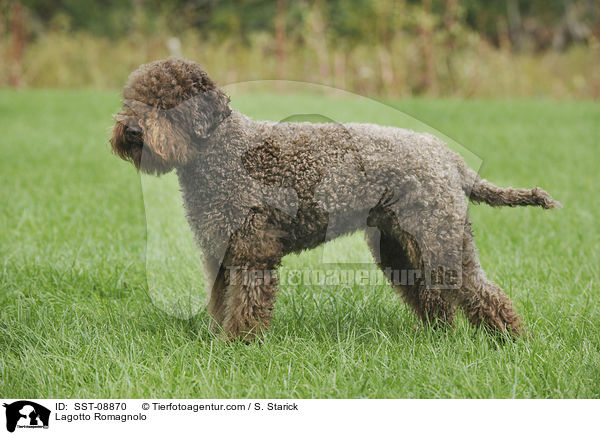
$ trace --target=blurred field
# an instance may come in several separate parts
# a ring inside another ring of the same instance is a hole
[[[600,99],[600,0],[327,0],[142,0],[112,0],[102,3],[92,0],[0,0],[0,87],[29,88],[78,88],[113,89],[121,87],[130,72],[140,64],[171,55],[184,56],[198,63],[221,85],[243,81],[281,79],[323,84],[362,94],[387,98],[434,96],[470,98],[547,97],[563,99]]]
[[[600,396],[600,275],[600,245],[598,188],[600,176],[597,166],[600,142],[599,103],[510,100],[473,101],[416,99],[395,101],[391,104],[441,131],[482,158],[482,175],[500,185],[543,186],[565,205],[563,210],[499,209],[473,205],[471,210],[484,269],[510,294],[532,335],[504,344],[466,324],[461,317],[453,330],[439,331],[423,328],[388,286],[316,289],[282,287],[275,311],[273,326],[262,345],[225,344],[208,332],[205,310],[187,321],[166,314],[152,303],[145,274],[146,223],[140,178],[130,166],[111,156],[107,146],[111,116],[119,106],[116,92],[72,91],[0,91],[1,151],[0,168],[0,350],[0,389],[5,397],[304,397],[470,397],[568,398]],[[264,95],[233,100],[233,105],[266,118],[283,97]],[[361,117],[361,107],[345,100],[313,96],[315,111],[343,107],[349,117]],[[360,233],[339,241],[339,253],[348,260],[367,253]],[[284,268],[317,268],[315,251],[285,258]],[[182,249],[169,259],[174,266],[188,264],[194,255]],[[164,206],[164,214],[176,213],[177,198]],[[180,267],[183,278],[194,282],[193,271]],[[176,187],[168,176],[164,180],[165,189]],[[184,238],[189,232],[172,219]]]
[[[84,34],[51,33],[32,43],[24,54],[23,65],[19,68],[21,86],[40,88],[80,88],[113,89],[121,87],[130,72],[143,63],[173,55],[180,55],[197,62],[221,85],[250,80],[267,80],[281,78],[333,86],[367,95],[377,95],[387,98],[414,95],[476,97],[542,97],[592,99],[600,98],[600,76],[596,73],[600,68],[600,42],[595,42],[589,47],[573,47],[564,52],[516,53],[496,49],[476,35],[470,35],[456,50],[448,50],[443,39],[437,43],[433,82],[427,88],[423,88],[422,55],[419,41],[409,37],[396,39],[387,47],[374,48],[368,44],[359,45],[349,50],[332,46],[327,48],[327,58],[320,59],[314,47],[288,47],[290,54],[282,67],[273,53],[273,40],[264,35],[252,39],[247,47],[231,41],[207,41],[197,35],[192,34],[181,37],[182,52],[169,51],[169,36],[146,37],[140,36],[111,41]],[[0,65],[0,86],[7,84],[10,64]]]

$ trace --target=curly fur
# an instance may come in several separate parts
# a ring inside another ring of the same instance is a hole
[[[425,280],[392,285],[423,321],[439,324],[452,324],[455,307],[462,307],[471,323],[518,335],[521,324],[508,296],[494,283],[486,279],[478,259],[468,216],[466,197],[495,206],[538,205],[548,209],[560,205],[541,189],[500,188],[478,177],[459,156],[433,135],[369,124],[322,124],[255,121],[229,107],[229,99],[195,63],[179,59],[168,59],[141,66],[131,76],[123,92],[125,105],[117,116],[111,141],[113,151],[120,157],[133,163],[138,170],[159,175],[175,169],[180,183],[188,221],[203,255],[211,289],[209,311],[216,322],[232,337],[258,335],[268,327],[277,291],[275,275],[248,281],[242,275],[245,270],[275,270],[284,255],[318,246],[331,237],[366,228],[367,241],[381,269],[434,271],[443,266],[458,271],[454,290],[446,290]]]

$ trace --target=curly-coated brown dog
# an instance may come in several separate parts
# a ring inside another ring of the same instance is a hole
[[[180,183],[188,222],[202,251],[211,289],[209,312],[231,338],[259,334],[269,325],[277,290],[275,271],[285,254],[315,247],[334,236],[365,228],[368,242],[376,260],[396,290],[424,321],[447,324],[453,321],[455,306],[461,307],[473,324],[516,335],[520,330],[519,318],[508,296],[494,283],[486,279],[477,256],[465,198],[495,206],[537,205],[547,209],[561,205],[540,189],[500,188],[481,178],[466,166],[461,157],[432,135],[369,124],[322,124],[255,121],[230,108],[229,99],[196,63],[180,59],[168,59],[145,64],[133,73],[123,91],[124,107],[117,116],[111,141],[113,152],[146,173],[160,175],[175,169]],[[414,273],[398,281],[398,271]]]

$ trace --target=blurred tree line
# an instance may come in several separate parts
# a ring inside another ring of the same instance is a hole
[[[458,20],[499,47],[508,38],[513,49],[563,49],[573,42],[585,42],[593,34],[600,38],[600,0],[337,0],[322,1],[296,0],[59,0],[21,0],[32,23],[31,36],[58,25],[74,30],[84,30],[98,36],[113,38],[123,37],[134,31],[141,31],[147,34],[163,31],[167,22],[169,31],[176,35],[193,28],[207,35],[215,34],[224,38],[233,37],[247,42],[249,34],[261,31],[275,33],[277,12],[285,14],[287,37],[302,44],[304,36],[299,30],[309,14],[311,7],[317,4],[327,25],[327,36],[336,43],[351,44],[367,41],[373,43],[384,42],[399,30],[411,30],[410,23],[401,16],[406,13],[408,7],[420,7],[435,17],[437,22],[451,25],[453,20]],[[3,0],[3,15],[10,15],[9,7],[17,2]]]
[[[0,35],[3,45],[2,55],[10,66],[0,67],[0,83],[36,85],[36,68],[24,63],[38,61],[43,44],[60,49],[61,45],[75,57],[78,43],[66,39],[77,39],[82,50],[96,44],[108,51],[128,42],[142,46],[146,57],[180,54],[218,64],[217,46],[239,57],[238,65],[230,58],[227,68],[253,68],[247,57],[251,54],[270,60],[256,62],[256,74],[261,78],[313,79],[362,92],[402,95],[418,93],[467,95],[478,93],[477,87],[469,84],[472,79],[482,79],[475,60],[496,51],[493,69],[516,60],[522,69],[535,69],[523,56],[544,56],[550,66],[558,58],[545,53],[560,53],[572,50],[585,54],[567,55],[565,63],[573,63],[570,87],[585,88],[585,93],[599,94],[600,88],[586,75],[600,60],[589,61],[588,56],[597,56],[600,37],[600,0],[262,0],[0,0]],[[307,62],[313,67],[314,75],[306,78]],[[227,78],[235,80],[254,77],[236,75]],[[105,73],[90,71],[88,75],[97,76]],[[470,52],[472,65],[464,62]],[[28,50],[39,55],[27,58]],[[90,54],[81,53],[88,64]],[[251,76],[253,70],[245,70]]]

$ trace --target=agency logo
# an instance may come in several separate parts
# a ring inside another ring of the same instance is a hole
[[[45,407],[34,402],[22,400],[24,401],[17,401],[10,404],[2,404],[6,409],[6,427],[9,432],[14,432],[16,428],[25,429],[48,428],[51,411]]]

